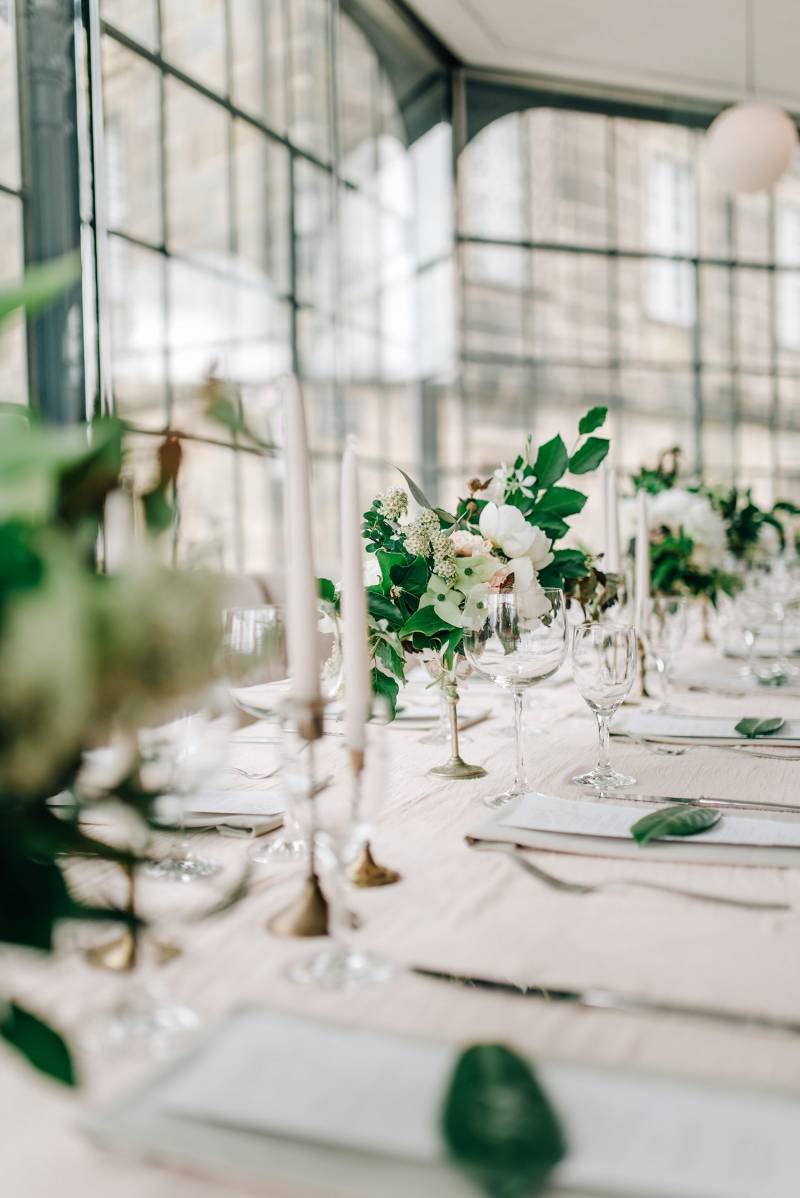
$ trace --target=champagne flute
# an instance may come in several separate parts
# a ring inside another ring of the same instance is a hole
[[[551,676],[559,669],[566,655],[567,643],[567,625],[564,594],[561,590],[534,585],[523,587],[515,582],[513,589],[490,593],[486,600],[485,618],[477,628],[465,630],[463,643],[466,657],[477,673],[513,694],[515,722],[516,770],[513,783],[508,790],[485,800],[489,807],[501,808],[528,790],[524,745],[524,697],[529,688]]]
[[[637,662],[636,630],[629,624],[586,622],[575,627],[573,634],[573,674],[579,691],[597,719],[599,738],[599,750],[597,762],[594,768],[573,778],[573,783],[600,791],[625,787],[634,784],[635,778],[617,771],[611,766],[609,756],[609,728],[612,717],[630,691],[636,676]]]

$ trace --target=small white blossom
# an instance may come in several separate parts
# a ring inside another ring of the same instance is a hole
[[[399,488],[390,488],[379,495],[379,503],[382,514],[389,520],[397,521],[408,510],[408,497],[405,491]]]

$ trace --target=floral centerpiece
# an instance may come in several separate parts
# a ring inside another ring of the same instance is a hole
[[[608,439],[592,435],[605,422],[606,408],[594,408],[580,420],[578,438],[570,451],[559,434],[534,451],[530,440],[511,468],[502,466],[487,480],[472,479],[454,514],[433,506],[413,480],[404,475],[409,489],[393,488],[378,496],[364,515],[363,535],[371,558],[367,588],[374,690],[388,699],[393,711],[409,658],[419,654],[439,654],[449,666],[461,644],[465,628],[481,627],[490,592],[513,586],[534,613],[547,610],[543,587],[562,587],[572,601],[597,608],[614,602],[617,581],[603,573],[585,550],[557,545],[569,529],[568,519],[582,510],[588,498],[583,491],[560,484],[566,474],[578,477],[596,470],[608,453]],[[333,584],[323,580],[322,594],[334,598]],[[417,504],[416,515],[410,513],[410,498]]]
[[[716,606],[720,593],[734,594],[739,584],[735,575],[726,568],[728,545],[725,522],[706,494],[699,490],[682,487],[678,483],[679,449],[672,449],[663,454],[655,469],[644,467],[632,479],[635,491],[644,490],[651,496],[648,506],[650,533],[651,584],[654,593],[665,596],[687,595],[706,599]]]
[[[800,508],[788,500],[779,500],[769,509],[761,508],[754,499],[751,488],[702,486],[697,490],[706,496],[722,519],[725,526],[728,551],[734,560],[746,568],[764,566],[783,552],[787,545],[787,529],[785,525],[800,513]]]

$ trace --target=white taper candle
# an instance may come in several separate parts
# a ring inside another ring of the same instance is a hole
[[[284,389],[285,447],[286,476],[284,521],[286,573],[285,608],[287,644],[292,697],[302,704],[320,699],[320,680],[318,587],[313,557],[310,491],[310,472],[305,415],[301,391],[296,379],[288,379]]]
[[[641,490],[637,494],[637,526],[635,546],[635,621],[638,628],[642,631],[646,621],[648,604],[650,596],[650,558],[648,504],[647,491]]]
[[[605,506],[605,547],[604,568],[606,572],[619,575],[621,571],[621,554],[619,520],[619,506],[617,490],[617,470],[613,467],[609,467],[606,471],[604,480],[605,486],[604,498]]]
[[[342,576],[341,595],[345,696],[344,733],[347,748],[353,753],[362,754],[365,746],[365,726],[371,706],[371,690],[366,595],[364,582],[361,531],[362,513],[360,495],[358,461],[353,440],[349,438],[342,460],[341,487],[341,542]]]

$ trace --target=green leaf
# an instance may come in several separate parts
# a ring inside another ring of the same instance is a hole
[[[319,596],[322,601],[335,605],[336,599],[336,589],[334,583],[330,580],[326,578],[319,578],[317,581]]]
[[[402,641],[415,632],[420,632],[430,636],[443,631],[449,633],[453,630],[454,625],[440,617],[435,611],[435,607],[431,604],[420,608],[411,616],[399,630],[398,635]]]
[[[392,628],[397,628],[403,623],[403,616],[398,607],[378,589],[370,587],[367,591],[368,612],[377,620],[386,619]]]
[[[400,680],[404,680],[404,660],[402,656],[389,642],[384,639],[379,639],[375,646],[375,656]]]
[[[25,307],[28,317],[47,307],[80,277],[80,255],[74,252],[40,265],[34,266],[27,270],[23,279],[19,283],[0,289],[0,324],[15,310]]]
[[[536,523],[548,536],[553,541],[557,540],[565,535],[569,530],[569,525],[560,517],[548,515],[542,515],[537,518]]]
[[[574,474],[582,474],[590,472],[596,469],[608,454],[610,443],[606,438],[589,437],[585,443],[579,447],[570,460],[569,465],[570,472]]]
[[[566,447],[560,435],[557,435],[539,448],[534,466],[538,488],[547,488],[556,483],[564,474],[568,466],[569,458]]]
[[[752,739],[777,732],[784,726],[785,720],[781,717],[771,717],[767,718],[743,718],[735,725],[735,730],[745,737]]]
[[[408,564],[395,566],[392,571],[392,578],[395,583],[404,590],[417,597],[421,596],[426,591],[430,573],[429,568],[424,558],[416,555]],[[404,554],[403,560],[408,563],[408,558]]]
[[[22,1054],[33,1065],[42,1072],[68,1086],[77,1086],[77,1079],[71,1055],[63,1038],[53,1029],[27,1010],[11,1002],[0,1020],[0,1036]]]
[[[608,410],[606,406],[598,406],[590,409],[581,419],[579,423],[579,434],[583,435],[591,433],[604,424]]]
[[[587,496],[583,493],[567,487],[553,486],[542,495],[530,512],[528,517],[530,522],[535,523],[540,513],[556,517],[566,517],[580,513],[587,501]]]
[[[424,494],[421,489],[407,473],[399,467],[396,467],[406,481],[410,492],[415,501],[422,507],[433,510],[433,506]]]
[[[528,1198],[541,1192],[551,1172],[566,1154],[566,1143],[557,1115],[527,1062],[502,1044],[481,1044],[466,1049],[457,1062],[446,1094],[442,1116],[442,1131],[450,1156],[491,1198]]]
[[[167,497],[166,489],[159,484],[150,491],[142,495],[142,506],[148,531],[155,534],[163,533],[171,526],[176,515],[176,508]]]
[[[658,839],[668,836],[689,836],[699,834],[713,827],[720,820],[721,812],[714,808],[685,805],[675,805],[655,811],[634,823],[630,830],[634,839],[642,846],[654,839]]]
[[[379,549],[375,555],[381,570],[382,582],[383,588],[388,589],[394,581],[392,573],[393,567],[399,566],[406,562],[407,558],[407,554],[400,552],[392,552]]]
[[[377,668],[372,668],[371,672],[372,688],[374,694],[385,699],[388,703],[392,720],[396,716],[397,698],[399,691],[399,683],[394,678],[390,677]]]

